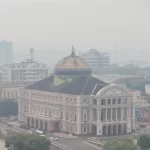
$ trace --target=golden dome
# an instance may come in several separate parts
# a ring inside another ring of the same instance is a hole
[[[91,74],[91,69],[88,64],[84,61],[84,59],[76,55],[73,48],[72,49],[72,53],[67,57],[66,57],[59,61],[55,68],[55,75],[56,74],[57,74],[56,72],[63,71],[67,71],[65,72],[70,71],[81,71],[88,72],[88,74]],[[66,74],[64,73],[63,73],[64,75]]]

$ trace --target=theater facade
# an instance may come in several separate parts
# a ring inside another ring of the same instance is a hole
[[[27,127],[35,128],[52,132],[64,132],[76,135],[86,135],[90,134],[108,136],[126,134],[130,133],[134,129],[135,123],[134,115],[133,110],[133,101],[130,93],[127,88],[121,85],[112,84],[108,84],[93,77],[91,69],[87,63],[80,57],[75,54],[74,50],[72,50],[72,53],[68,56],[59,61],[55,68],[54,74],[49,77],[45,79],[35,83],[25,88],[20,88],[19,105],[19,121],[24,123]]]

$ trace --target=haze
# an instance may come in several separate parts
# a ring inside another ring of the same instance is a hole
[[[0,40],[8,40],[14,42],[15,58],[16,60],[20,60],[27,56],[30,47],[34,47],[36,50],[36,56],[38,60],[48,63],[55,62],[67,54],[64,54],[69,52],[73,43],[77,52],[83,52],[88,50],[91,48],[95,48],[101,51],[106,51],[115,59],[117,48],[122,58],[126,52],[127,56],[126,59],[136,59],[149,60],[148,56],[150,48],[150,41],[149,43],[150,35],[150,0],[78,0],[46,0],[0,0]],[[42,60],[41,56],[45,57]]]

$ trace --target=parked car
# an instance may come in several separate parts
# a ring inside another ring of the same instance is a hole
[[[20,128],[29,129],[31,128],[24,125],[20,125]]]
[[[44,134],[44,132],[40,130],[36,130],[36,134],[40,134],[40,135]]]
[[[54,137],[50,137],[49,140],[52,141],[58,141],[58,138]]]
[[[138,126],[144,128],[148,125],[146,123],[143,123]]]

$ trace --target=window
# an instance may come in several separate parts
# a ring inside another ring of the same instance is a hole
[[[18,94],[16,91],[16,96],[17,98]]]
[[[101,105],[106,105],[106,100],[104,99],[101,100]]]
[[[68,120],[68,112],[66,112],[66,120]]]
[[[6,93],[4,91],[4,99],[6,97]]]
[[[10,93],[8,91],[8,97],[10,97]]]
[[[121,99],[119,97],[118,102],[118,104],[121,104]]]
[[[84,126],[84,133],[88,132],[87,131],[87,126]]]
[[[70,120],[72,120],[72,112],[70,115]]]
[[[116,99],[113,99],[113,104],[116,104]]]
[[[47,117],[47,112],[48,112],[46,108],[46,115]]]
[[[86,98],[85,100],[84,98],[83,102],[87,102]]]
[[[93,104],[96,105],[97,105],[97,100],[95,99],[93,99]]]
[[[63,125],[64,124],[60,123],[60,128],[63,129]]]
[[[61,110],[61,119],[63,119],[63,112]]]
[[[87,116],[85,112],[84,115],[84,120],[87,120]]]
[[[107,99],[107,105],[110,105],[111,103],[111,99]]]
[[[76,113],[74,117],[75,123],[76,121]]]

